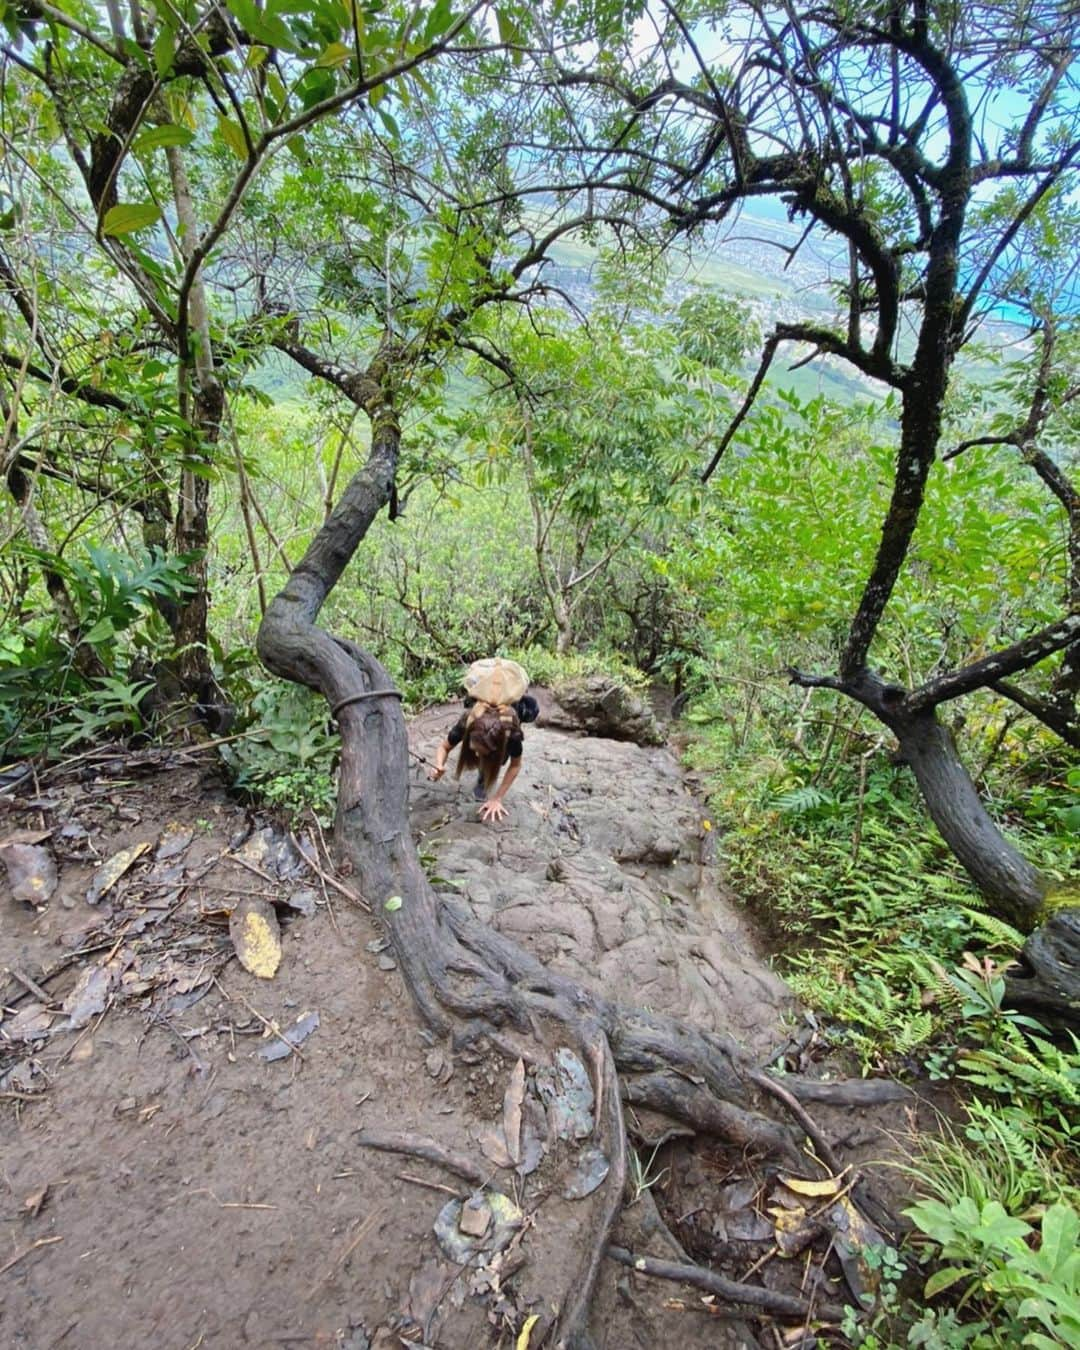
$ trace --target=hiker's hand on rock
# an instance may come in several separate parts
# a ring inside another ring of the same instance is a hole
[[[430,781],[434,782],[439,780],[445,773],[445,768],[437,766],[433,766],[427,776]]]
[[[508,812],[500,800],[494,799],[484,803],[479,809],[479,818],[486,822],[507,818]]]

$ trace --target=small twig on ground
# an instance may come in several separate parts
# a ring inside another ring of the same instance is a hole
[[[273,1204],[257,1202],[222,1202],[211,1188],[199,1188],[189,1193],[190,1195],[207,1194],[222,1209],[271,1210],[277,1210],[278,1206]]]
[[[376,1210],[360,1223],[360,1227],[354,1236],[335,1258],[330,1268],[326,1273],[312,1288],[308,1295],[308,1300],[314,1298],[329,1282],[374,1225],[380,1216],[381,1211]]]
[[[289,1040],[275,1024],[260,1013],[240,994],[229,995],[224,989],[215,975],[213,982],[227,1002],[238,1001],[275,1037],[283,1042],[288,1048],[300,1061],[304,1063],[304,1057],[300,1049]]]
[[[114,1005],[111,996],[105,1007],[98,1017],[96,1022],[87,1025],[67,1049],[57,1062],[57,1068],[63,1066],[68,1060],[76,1049],[88,1035],[97,1031],[105,1017]]]
[[[38,1239],[12,1257],[0,1267],[0,1275],[4,1274],[36,1249],[62,1242],[64,1239],[62,1235],[57,1235]]]
[[[818,1157],[829,1169],[835,1176],[841,1169],[841,1165],[831,1147],[819,1128],[802,1105],[790,1091],[769,1074],[753,1071],[747,1076],[758,1086],[784,1104],[801,1125],[817,1150]]]
[[[346,898],[356,904],[366,912],[371,913],[370,905],[363,898],[325,871],[301,849],[294,835],[290,833],[289,837],[297,851],[312,871],[316,873],[326,884],[331,886]]]
[[[337,921],[335,911],[328,891],[325,876],[318,874],[320,885],[335,932],[340,942],[344,943]],[[314,821],[320,844],[322,856],[326,859],[328,865],[332,865],[321,824],[318,817],[314,814]]]
[[[223,860],[232,861],[272,885],[275,889],[275,893],[280,893],[282,886],[282,882],[251,862],[233,853],[225,852],[221,856]]]
[[[773,1316],[805,1321],[810,1312],[810,1303],[806,1300],[759,1287],[739,1284],[697,1265],[686,1265],[635,1254],[623,1248],[609,1245],[605,1253],[610,1259],[650,1276],[687,1283],[715,1294],[729,1302]],[[818,1314],[825,1320],[840,1320],[843,1309],[830,1305],[822,1305]]]
[[[417,1157],[442,1167],[477,1186],[487,1185],[494,1172],[482,1168],[466,1155],[446,1149],[430,1138],[412,1134],[389,1134],[373,1131],[359,1131],[357,1138],[360,1146],[388,1152],[399,1153]]]
[[[194,754],[200,753],[227,744],[246,739],[258,739],[270,735],[269,729],[262,727],[249,729],[245,731],[183,747],[182,749],[171,749],[168,753],[173,756],[182,758]]]
[[[51,996],[36,982],[17,968],[8,968],[8,973],[31,993],[47,1005],[54,1002]]]
[[[755,1261],[739,1279],[737,1283],[743,1284],[754,1274],[776,1256],[779,1252],[779,1247],[773,1244]]]
[[[433,1182],[405,1173],[398,1173],[398,1179],[432,1190],[444,1193],[460,1200],[465,1198],[460,1191],[448,1186]]]

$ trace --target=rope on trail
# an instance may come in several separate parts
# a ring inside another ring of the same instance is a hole
[[[336,718],[339,712],[346,707],[364,700],[380,697],[393,697],[400,700],[404,697],[400,691],[388,689],[363,692],[352,695],[341,700],[331,706],[330,713],[331,717]]]

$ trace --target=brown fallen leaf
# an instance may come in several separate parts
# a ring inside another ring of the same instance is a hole
[[[11,1041],[31,1041],[41,1039],[48,1035],[53,1021],[53,1015],[41,1003],[33,1003],[28,1005],[10,1020],[5,1022],[3,1028],[5,1036]]]
[[[36,1218],[41,1211],[48,1195],[49,1187],[48,1184],[31,1193],[23,1199],[22,1206],[24,1216],[28,1218]]]
[[[477,1131],[476,1138],[482,1152],[492,1163],[501,1168],[511,1168],[514,1164],[507,1148],[501,1127],[497,1125],[486,1125]]]
[[[871,1306],[875,1292],[880,1282],[880,1269],[873,1268],[864,1256],[869,1248],[881,1248],[886,1245],[884,1236],[859,1210],[848,1195],[842,1195],[826,1212],[825,1217],[835,1237],[837,1255],[846,1280],[852,1292],[863,1306]]]
[[[5,834],[0,840],[0,853],[10,845],[21,844],[33,845],[41,843],[52,835],[53,829],[34,830],[18,829]]]
[[[230,919],[229,930],[234,949],[242,966],[256,976],[267,979],[275,975],[281,960],[280,930],[273,907],[263,899],[247,897],[234,908]]]
[[[0,859],[5,864],[14,899],[38,906],[45,904],[56,889],[58,878],[56,864],[49,850],[37,843],[25,842],[10,842],[0,849]]]
[[[503,1113],[503,1135],[507,1151],[513,1163],[517,1164],[521,1159],[522,1106],[525,1088],[525,1068],[523,1059],[519,1058],[514,1067],[504,1096]]]
[[[775,1224],[775,1243],[781,1255],[785,1257],[791,1257],[799,1254],[822,1232],[823,1226],[820,1221],[810,1217],[802,1207],[794,1208],[776,1206],[767,1209]]]
[[[111,975],[108,969],[95,965],[85,970],[63,1003],[62,1008],[70,1019],[63,1029],[80,1029],[105,1008],[111,982]]]
[[[86,901],[95,906],[129,869],[150,847],[147,841],[117,852],[105,861],[94,873],[86,894]]]
[[[176,821],[172,821],[166,825],[160,836],[155,852],[155,861],[159,862],[172,858],[185,850],[194,836],[194,829]]]

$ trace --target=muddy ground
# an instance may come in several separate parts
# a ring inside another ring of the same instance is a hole
[[[555,1079],[532,1070],[516,1086],[522,1164],[504,1155],[514,1066],[492,1055],[435,1044],[422,1029],[373,919],[311,870],[271,821],[235,803],[197,755],[91,759],[1,799],[0,835],[42,850],[57,864],[56,888],[39,909],[0,890],[0,1347],[22,1350],[165,1350],[422,1344],[452,1350],[513,1345],[532,1316],[531,1346],[539,1346],[576,1263],[575,1240],[588,1226],[591,1200],[567,1198],[588,1171],[587,1135],[560,1142],[550,1126]],[[427,783],[423,763],[414,761],[413,822],[430,874],[546,961],[619,997],[734,1033],[763,1063],[806,1026],[713,863],[715,831],[670,751],[577,736],[541,725],[527,729],[525,767],[509,798],[509,821],[480,825],[469,783]],[[729,1275],[829,1301],[851,1299],[835,1262],[818,1271],[827,1233],[788,1260],[777,1256],[765,1173],[705,1140],[662,1142],[662,1121],[627,1117],[638,1158],[617,1238],[624,1247],[673,1259],[672,1239]],[[601,1347],[774,1345],[769,1326],[737,1320],[717,1299],[604,1263],[592,1327]],[[442,1208],[475,1188],[439,1165],[360,1147],[358,1131],[420,1134],[470,1157],[516,1210],[507,1247],[454,1265],[432,1231]],[[273,903],[283,928],[281,965],[272,979],[256,978],[235,959],[228,913],[245,896]],[[821,1116],[849,1161],[881,1154],[915,1117],[909,1105]],[[429,756],[455,714],[437,709],[412,724],[414,749]],[[102,892],[101,864],[117,856],[129,866]],[[327,870],[316,837],[297,841]]]

